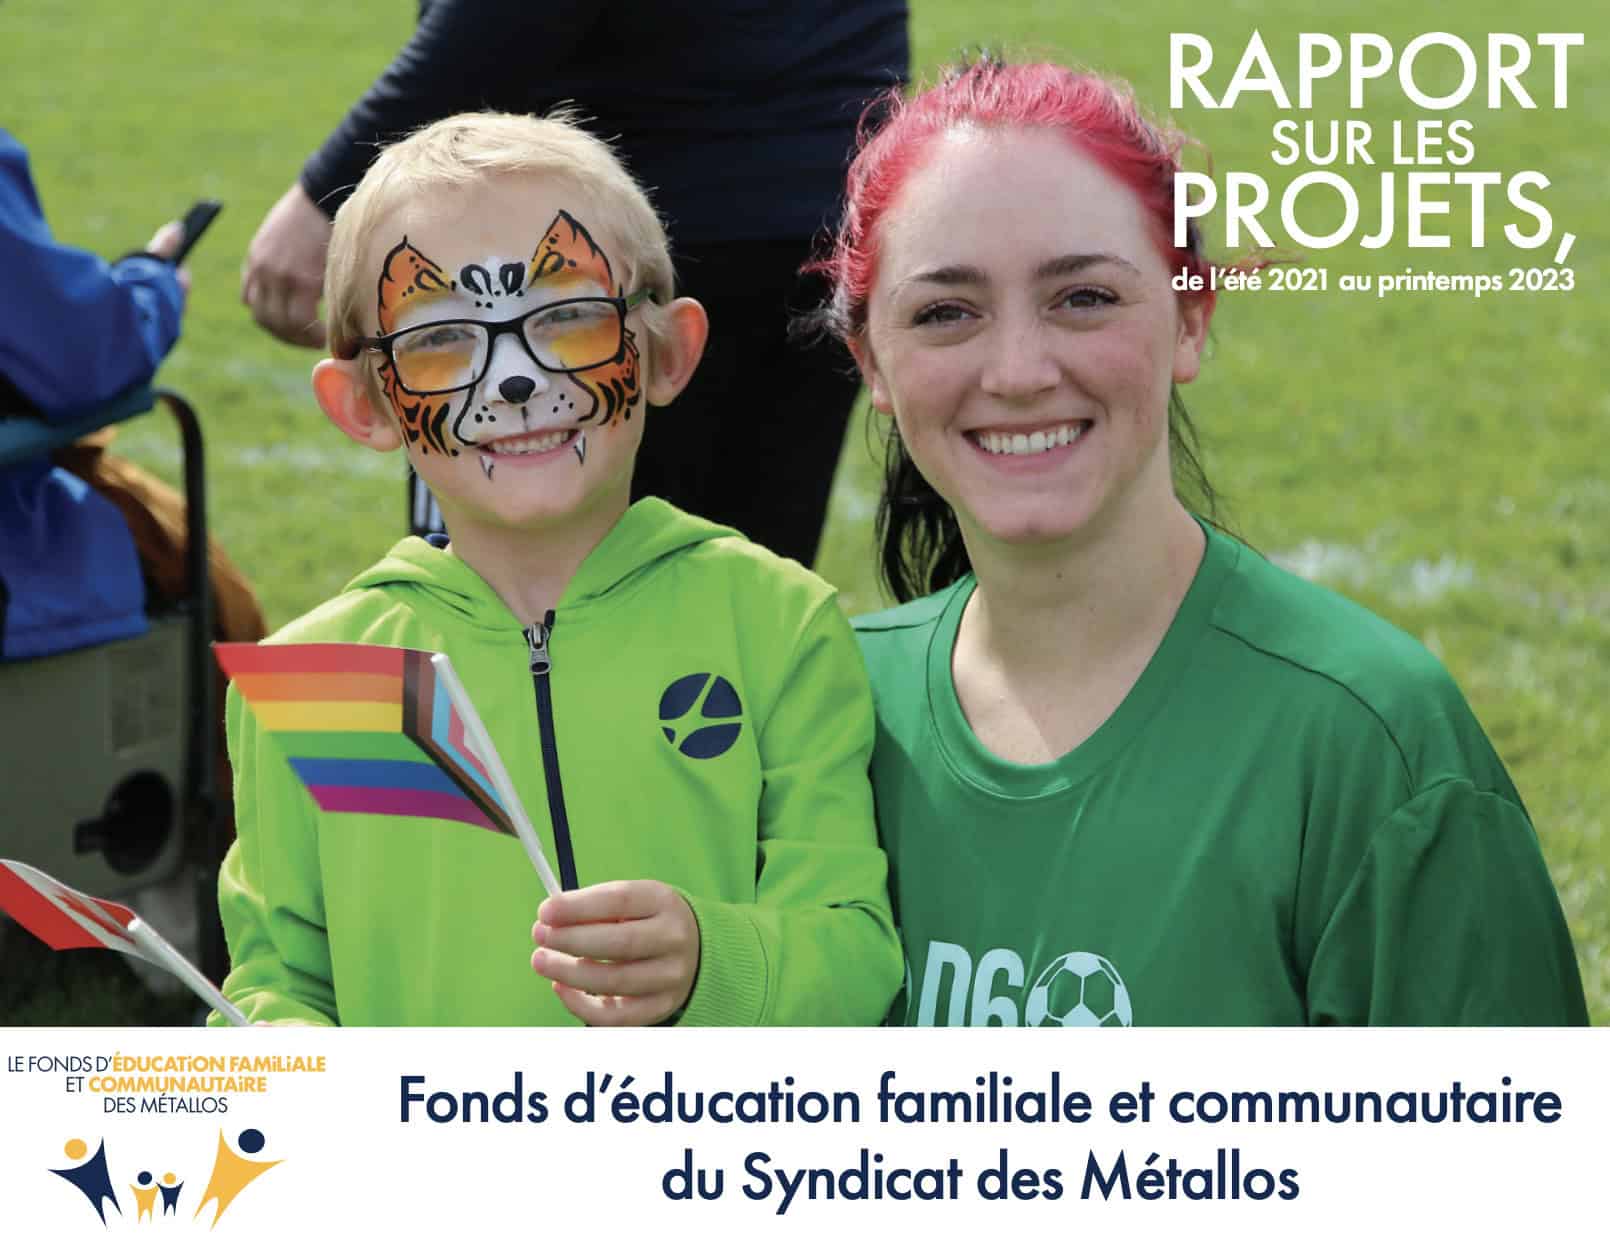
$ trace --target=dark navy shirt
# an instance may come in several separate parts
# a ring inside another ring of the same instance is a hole
[[[631,171],[648,189],[677,244],[808,237],[835,219],[856,124],[867,100],[905,78],[909,59],[906,0],[629,0],[615,4],[571,0],[429,0],[412,39],[303,169],[302,185],[331,215],[355,185],[380,144],[454,112],[484,108],[539,113],[568,100],[580,106],[595,134],[614,140]]]

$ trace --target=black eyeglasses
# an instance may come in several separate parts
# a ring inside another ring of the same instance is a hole
[[[533,361],[546,372],[568,374],[587,370],[619,360],[623,351],[626,313],[653,296],[646,288],[626,297],[589,297],[566,299],[539,305],[511,319],[494,323],[465,319],[434,321],[377,337],[358,338],[357,347],[385,354],[401,387],[415,397],[457,392],[475,386],[485,376],[497,338],[506,333],[519,337]]]

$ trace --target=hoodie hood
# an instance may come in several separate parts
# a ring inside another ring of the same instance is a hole
[[[605,599],[620,597],[651,576],[655,565],[681,551],[709,541],[740,536],[735,530],[691,515],[658,498],[646,497],[633,504],[581,564],[556,608],[570,613]],[[353,579],[345,590],[415,588],[430,594],[439,604],[477,624],[504,627],[523,624],[472,566],[450,552],[414,536],[399,541],[382,560]]]

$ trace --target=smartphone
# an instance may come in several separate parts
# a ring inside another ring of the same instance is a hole
[[[187,211],[181,221],[182,237],[178,248],[170,261],[176,266],[184,260],[192,248],[222,209],[221,200],[205,199],[197,202]]]

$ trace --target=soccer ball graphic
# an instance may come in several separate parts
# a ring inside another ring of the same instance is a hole
[[[1029,992],[1025,1006],[1024,1021],[1026,1026],[1132,1026],[1131,1000],[1119,974],[1109,961],[1091,952],[1073,951],[1061,955],[1043,971]]]

